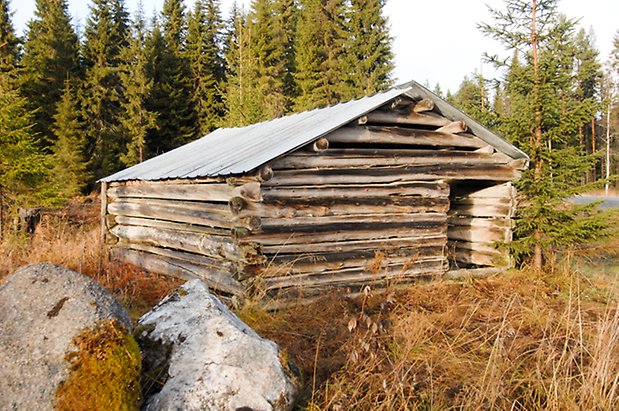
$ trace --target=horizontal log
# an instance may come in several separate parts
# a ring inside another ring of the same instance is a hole
[[[513,198],[515,191],[510,181],[502,184],[494,185],[489,187],[476,190],[469,186],[455,186],[452,190],[456,198],[466,198],[464,197],[473,198]]]
[[[279,205],[268,203],[252,203],[237,211],[232,212],[237,216],[242,217],[257,216],[261,218],[285,218],[334,216],[356,215],[385,213],[396,214],[427,213],[446,213],[449,209],[449,201],[448,197],[428,198],[419,196],[405,198],[402,204],[392,197],[378,202],[382,204],[367,204],[371,202],[366,200],[363,204],[359,202],[346,204],[343,200],[341,204],[334,202],[315,202],[321,204],[298,204],[293,203]]]
[[[164,248],[140,244],[124,242],[120,242],[115,245],[116,248],[121,248],[147,252],[153,254],[193,264],[222,273],[235,276],[239,271],[241,267],[240,265],[222,258],[215,258],[197,254],[180,251]]]
[[[233,279],[229,273],[218,271],[198,265],[168,257],[164,257],[154,254],[135,250],[119,248],[114,248],[110,251],[112,258],[129,263],[146,270],[170,276],[188,280],[198,278],[204,280],[210,288],[226,293],[241,296],[245,295],[243,289],[237,281]]]
[[[389,265],[379,272],[373,273],[362,267],[354,267],[328,271],[317,274],[300,274],[288,276],[265,278],[262,280],[264,289],[268,290],[273,289],[296,287],[309,287],[319,285],[345,285],[350,282],[364,282],[373,281],[390,278],[396,281],[401,278],[426,274],[441,275],[446,271],[445,258],[432,258],[434,259],[421,260],[413,264],[399,263]]]
[[[502,255],[493,254],[471,250],[465,250],[456,248],[455,255],[451,257],[458,263],[469,265],[489,266],[496,267],[509,267],[511,263],[507,255],[501,254]]]
[[[401,111],[386,111],[376,110],[367,114],[367,123],[377,124],[412,125],[434,126],[439,127],[449,124],[451,121],[440,115],[428,112],[424,113],[417,113],[413,111],[409,113],[404,113]]]
[[[498,241],[508,241],[511,237],[511,228],[491,227],[472,227],[450,226],[448,230],[448,237],[452,240],[460,240],[483,243],[490,243]]]
[[[449,226],[476,227],[496,227],[510,229],[512,225],[512,220],[508,218],[501,218],[491,217],[489,218],[465,217],[457,215],[450,215],[448,219]]]
[[[452,203],[450,212],[448,213],[451,215],[467,216],[486,217],[498,217],[509,218],[513,212],[513,207],[509,205],[489,205],[485,204],[479,205],[472,205]]]
[[[227,184],[218,183],[214,184],[162,184],[147,182],[143,182],[140,184],[120,185],[107,189],[107,195],[111,198],[145,198],[199,201],[228,202],[232,197],[239,196],[249,201],[260,201],[260,182],[253,181],[240,186],[235,186]]]
[[[369,214],[336,216],[306,217],[297,217],[293,219],[271,218],[262,218],[262,229],[266,231],[271,230],[293,230],[302,229],[307,232],[307,228],[318,227],[332,228],[347,225],[364,228],[368,226],[379,226],[382,224],[400,224],[404,225],[414,223],[429,223],[433,222],[442,223],[447,222],[446,214],[432,213],[404,214],[394,214],[379,213],[375,214]]]
[[[360,228],[355,230],[350,227],[340,227],[334,228],[330,231],[296,232],[286,233],[282,232],[253,234],[247,238],[240,238],[238,242],[243,243],[246,241],[257,242],[265,246],[284,246],[294,244],[307,244],[315,242],[331,242],[361,240],[373,240],[395,238],[407,238],[414,237],[446,235],[447,228],[445,223],[419,223],[415,222],[404,226],[396,224],[381,225],[380,227],[370,227]]]
[[[412,152],[405,156],[386,156],[381,153],[367,156],[335,155],[324,155],[308,156],[291,154],[273,162],[272,166],[274,170],[306,168],[367,168],[381,166],[430,165],[441,164],[461,165],[478,164],[492,164],[507,165],[509,161],[506,156],[497,154],[492,155],[463,151],[438,151],[420,150],[416,153],[412,150],[408,150]]]
[[[375,251],[371,250],[343,253],[325,253],[300,256],[296,255],[276,256],[269,260],[269,264],[258,274],[263,278],[286,275],[295,275],[301,273],[316,273],[349,267],[363,267],[370,271],[376,271],[386,264],[404,263],[409,262],[410,264],[430,258],[445,258],[443,245],[432,247],[423,247],[404,249],[377,255]]]
[[[473,242],[464,240],[455,240],[449,239],[447,243],[447,249],[451,252],[457,249],[465,250],[476,251],[484,253],[491,255],[503,255],[507,254],[507,251],[496,248],[492,243]]]
[[[455,134],[467,132],[468,128],[465,122],[463,121],[454,121],[450,123],[437,129],[436,131],[439,132]]]
[[[287,244],[263,245],[263,252],[267,258],[271,258],[275,255],[286,254],[297,254],[301,256],[311,253],[330,252],[347,252],[361,250],[384,251],[388,252],[399,248],[410,247],[418,247],[424,245],[431,246],[444,245],[447,239],[446,232],[443,233],[422,235],[411,233],[407,236],[392,238],[348,240],[342,241],[326,241],[319,239],[314,242],[303,244]]]
[[[336,293],[343,298],[349,298],[353,299],[365,296],[366,288],[369,286],[373,294],[380,294],[407,287],[411,284],[416,284],[431,281],[443,276],[443,272],[435,273],[420,274],[398,277],[391,277],[386,279],[370,280],[356,282],[351,280],[341,284],[327,284],[312,286],[306,285],[302,287],[292,287],[281,289],[275,289],[266,291],[262,299],[262,307],[266,310],[277,310],[312,303],[318,300],[328,293]]]
[[[235,262],[250,264],[258,264],[264,262],[264,257],[260,254],[256,245],[249,242],[240,247],[227,237],[218,237],[200,234],[193,232],[185,232],[147,227],[117,225],[110,230],[111,233],[127,242],[136,243],[174,249],[214,257],[222,257]]]
[[[229,229],[214,228],[198,225],[174,222],[153,219],[116,215],[108,216],[114,219],[114,225],[118,224],[136,226],[140,226],[165,229],[179,231],[183,231],[199,233],[207,235],[222,236],[231,236],[231,233]]]
[[[274,178],[264,185],[270,187],[293,185],[357,184],[406,181],[439,180],[445,179],[460,180],[512,181],[520,176],[520,172],[506,165],[478,164],[439,164],[435,165],[409,165],[382,167],[374,167],[366,169],[346,169],[346,168],[281,170],[275,172]]]
[[[380,144],[441,147],[454,147],[476,149],[489,145],[482,140],[472,135],[461,134],[457,135],[455,134],[435,131],[416,129],[408,129],[397,127],[373,127],[343,127],[330,133],[326,137],[330,143],[349,144]]]
[[[359,199],[366,198],[387,198],[390,196],[414,196],[434,198],[449,196],[449,186],[444,183],[430,182],[432,183],[416,182],[394,182],[396,183],[353,185],[344,184],[338,185],[300,186],[298,187],[273,187],[265,188],[263,192],[264,203],[269,203],[283,200],[302,199],[313,201],[321,199],[327,200],[332,199],[345,199],[348,203],[355,204]]]
[[[108,204],[108,214],[164,220],[192,224],[218,228],[229,229],[233,227],[232,215],[227,206],[211,204],[166,201],[156,202],[150,200],[127,199],[123,200],[117,200]]]

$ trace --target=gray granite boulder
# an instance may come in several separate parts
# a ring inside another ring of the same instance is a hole
[[[93,327],[102,320],[117,319],[130,331],[131,322],[126,311],[109,292],[94,280],[78,273],[49,264],[39,263],[22,267],[9,276],[0,287],[0,410],[28,410],[53,409],[56,387],[69,376],[67,354],[76,350],[73,340],[82,330]]]
[[[142,346],[144,371],[153,379],[165,380],[159,391],[146,398],[146,410],[290,410],[294,404],[296,385],[280,361],[279,351],[276,344],[259,336],[230,311],[214,296],[209,293],[207,285],[198,279],[187,283],[139,320],[137,337]]]

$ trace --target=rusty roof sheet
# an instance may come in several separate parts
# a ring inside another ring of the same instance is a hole
[[[254,170],[269,161],[299,148],[390,102],[399,96],[406,95],[412,98],[431,98],[435,101],[436,107],[444,116],[452,120],[464,120],[474,134],[497,149],[514,158],[528,158],[524,153],[455,108],[417,83],[413,81],[377,94],[327,107],[290,115],[244,127],[234,128],[220,128],[202,138],[99,180],[107,182],[133,180],[160,180],[182,178],[212,177],[241,174]]]

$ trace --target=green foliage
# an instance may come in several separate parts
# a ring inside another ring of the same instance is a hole
[[[128,17],[123,0],[94,0],[86,26],[83,54],[86,73],[82,105],[86,127],[86,135],[88,140],[87,151],[91,155],[90,168],[95,178],[100,178],[118,170],[121,166],[120,156],[127,145],[120,127],[120,103],[123,98],[119,73],[119,68],[122,62],[121,50],[128,45]]]
[[[221,90],[224,78],[224,60],[222,47],[223,23],[220,13],[218,0],[199,0],[195,3],[193,12],[189,15],[188,28],[187,49],[186,53],[191,69],[195,109],[197,113],[199,133],[200,137],[212,131],[220,124],[223,113]]]
[[[351,0],[347,25],[349,29],[348,38],[346,46],[349,63],[349,81],[355,97],[359,97],[387,89],[392,85],[391,72],[394,68],[391,47],[392,40],[390,36],[386,18],[382,14],[382,10],[385,4],[385,0]]]
[[[133,33],[128,46],[121,51],[122,63],[119,74],[121,85],[124,91],[124,97],[121,101],[121,107],[120,122],[125,136],[123,140],[127,142],[126,151],[119,158],[124,165],[130,166],[142,161],[148,156],[145,152],[146,144],[146,137],[149,130],[155,129],[156,125],[157,113],[147,110],[146,105],[152,89],[153,81],[148,78],[146,70],[147,64],[147,56],[145,52],[145,25],[141,3],[133,26]]]
[[[63,92],[62,97],[57,106],[54,122],[51,128],[55,137],[51,159],[52,167],[51,180],[55,186],[60,197],[64,199],[69,199],[82,193],[89,179],[89,175],[84,151],[85,147],[84,131],[85,125],[80,116],[80,107],[75,86],[72,87],[71,83],[67,79]]]
[[[116,319],[99,322],[93,329],[86,329],[73,339],[78,350],[67,355],[67,360],[70,364],[71,373],[68,379],[59,385],[56,391],[56,398],[55,409],[71,411],[84,410],[137,410],[140,391],[139,377],[141,368],[141,354],[138,346],[134,339]]]
[[[256,62],[252,55],[250,46],[251,42],[251,32],[248,28],[247,16],[237,8],[233,8],[230,19],[227,24],[227,31],[225,43],[225,56],[227,68],[226,73],[226,91],[224,95],[224,102],[226,111],[224,124],[229,127],[249,125],[264,118],[264,112],[260,101],[253,96],[255,89]]]
[[[7,82],[14,79],[15,71],[15,66],[17,62],[19,53],[18,47],[19,43],[18,38],[16,37],[11,19],[11,14],[9,9],[8,0],[0,0],[0,87],[6,88],[8,86]]]
[[[301,111],[337,103],[350,97],[355,94],[347,82],[347,68],[351,63],[346,61],[346,52],[345,45],[347,40],[346,19],[347,9],[345,0],[302,0],[300,4],[300,12],[297,32],[296,55],[296,67],[295,78],[298,89],[298,95],[295,101],[295,110]]]
[[[159,154],[182,145],[196,138],[198,130],[196,114],[193,101],[193,92],[190,65],[185,53],[185,44],[187,33],[185,10],[181,0],[165,0],[162,15],[162,28],[155,22],[147,42],[149,66],[148,71],[149,75],[154,81],[150,100],[147,106],[148,110],[158,113],[157,124],[157,132],[151,131],[148,136],[149,151],[154,154]]]
[[[457,92],[448,98],[449,102],[488,128],[492,128],[496,126],[496,114],[491,110],[489,98],[489,92],[484,79],[481,75],[476,73],[471,77],[465,77],[461,83]]]
[[[33,130],[34,121],[32,112],[28,110],[27,100],[19,95],[14,89],[4,89],[0,86],[0,187],[2,191],[0,198],[3,206],[8,204],[9,208],[13,210],[18,207],[24,207],[38,205],[47,203],[51,194],[43,185],[48,171],[47,166],[47,158],[41,151]]]
[[[35,113],[35,129],[41,136],[42,142],[47,146],[53,144],[55,136],[51,129],[57,105],[61,98],[66,78],[79,78],[80,72],[78,50],[79,50],[78,39],[71,23],[66,0],[36,0],[35,19],[31,20],[28,25],[27,39],[24,45],[24,54],[21,62],[22,68],[20,79],[21,91],[30,103],[30,107]]]
[[[556,1],[550,0],[538,3],[535,10],[529,2],[522,0],[506,0],[507,12],[493,10],[495,25],[481,25],[484,31],[500,41],[509,49],[515,51],[506,78],[502,96],[499,129],[503,135],[530,155],[533,169],[525,171],[516,185],[521,195],[521,207],[518,211],[515,232],[518,238],[509,247],[521,258],[532,256],[535,269],[541,269],[543,251],[549,257],[554,248],[586,241],[604,234],[605,221],[588,208],[577,207],[564,203],[567,198],[590,187],[581,185],[581,176],[593,166],[593,159],[579,147],[578,132],[592,118],[596,107],[592,99],[578,93],[582,74],[575,67],[573,43],[575,23],[557,15]],[[537,29],[532,26],[534,20]]]

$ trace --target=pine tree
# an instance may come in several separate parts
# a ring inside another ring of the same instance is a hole
[[[392,40],[390,36],[387,20],[383,15],[385,0],[351,0],[347,25],[349,29],[348,40],[346,46],[347,52],[349,81],[354,92],[354,96],[358,97],[387,89],[392,85],[391,74],[394,67],[391,46]]]
[[[582,154],[577,143],[578,127],[588,115],[586,106],[571,97],[574,84],[573,64],[571,58],[570,45],[574,22],[558,18],[556,1],[506,0],[508,13],[491,9],[496,25],[481,24],[482,30],[504,44],[508,49],[518,51],[518,59],[514,58],[506,78],[505,91],[510,106],[501,119],[501,130],[506,137],[530,155],[533,168],[524,172],[517,186],[523,198],[521,202],[524,206],[519,209],[515,233],[519,239],[508,246],[522,257],[531,256],[533,269],[542,270],[544,255],[551,257],[553,248],[576,244],[604,233],[604,222],[592,214],[591,207],[571,207],[563,201],[583,188],[578,187],[581,173],[591,166],[591,160]]]
[[[223,85],[224,73],[224,63],[222,38],[223,23],[219,8],[219,0],[196,0],[193,12],[189,15],[187,46],[187,56],[191,69],[194,93],[194,102],[198,120],[199,134],[206,135],[219,125],[223,112],[221,89]]]
[[[78,78],[80,69],[78,52],[79,48],[77,35],[71,24],[71,19],[68,13],[68,5],[66,0],[36,0],[35,18],[28,23],[27,39],[24,45],[24,54],[21,61],[22,69],[20,83],[22,92],[31,104],[31,108],[35,113],[36,124],[35,131],[39,132],[43,143],[48,146],[54,142],[54,135],[50,128],[52,124],[57,104],[60,100],[65,80],[69,78]]]
[[[157,114],[146,109],[146,104],[151,92],[153,81],[146,76],[147,57],[145,49],[145,21],[140,1],[133,26],[133,31],[129,45],[121,51],[122,65],[119,73],[121,85],[124,92],[124,97],[121,101],[121,110],[120,121],[127,145],[126,150],[119,158],[124,165],[130,166],[142,161],[147,157],[146,149],[146,137],[149,130],[155,129]]]
[[[123,0],[93,0],[85,31],[85,43],[83,49],[84,62],[86,69],[83,98],[83,108],[87,139],[87,152],[91,156],[90,169],[95,178],[103,177],[121,168],[120,155],[125,150],[126,142],[120,127],[120,103],[123,97],[119,75],[119,68],[121,64],[121,50],[128,45],[128,17]]]
[[[71,81],[67,80],[60,100],[55,111],[54,122],[51,127],[55,137],[54,142],[51,161],[52,167],[51,179],[61,198],[68,199],[81,194],[90,178],[85,157],[85,142],[84,133],[85,125],[80,116],[80,107],[76,87],[71,85]]]
[[[162,27],[154,27],[148,42],[150,66],[149,73],[154,82],[148,109],[153,112],[158,113],[157,124],[157,132],[151,132],[148,137],[148,142],[151,153],[156,154],[161,153],[185,144],[198,136],[198,128],[196,114],[193,101],[193,87],[189,63],[185,52],[186,46],[187,26],[185,18],[185,9],[181,0],[165,0],[162,15]]]
[[[337,103],[352,96],[354,92],[348,83],[345,43],[348,35],[346,27],[346,2],[342,0],[301,0],[300,5],[300,11],[297,34],[296,51],[296,69],[295,78],[298,89],[298,96],[295,100],[295,110],[300,111]]]

